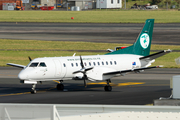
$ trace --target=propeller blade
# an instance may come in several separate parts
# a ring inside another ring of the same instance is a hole
[[[86,84],[85,78],[84,80],[84,86],[87,87]]]
[[[85,75],[84,73],[84,86],[87,87],[86,83],[87,77],[86,73]]]
[[[92,67],[90,68],[88,68],[80,70],[73,72],[73,74],[80,73],[85,73],[85,72],[90,70],[94,68]]]
[[[88,71],[94,68],[93,67],[85,69],[85,71]]]
[[[80,72],[83,73],[83,71],[79,71],[81,70],[73,72],[73,74],[80,73]]]
[[[82,68],[84,68],[84,66],[81,55],[80,56],[80,63]]]
[[[31,57],[29,56],[28,55],[29,61],[32,61]]]

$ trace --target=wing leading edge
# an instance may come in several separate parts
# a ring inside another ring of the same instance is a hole
[[[102,74],[104,75],[112,75],[125,73],[130,72],[139,72],[137,71],[148,69],[157,68],[164,67],[162,66],[155,66],[151,67],[146,67],[133,69],[126,70],[118,71],[111,72],[105,73]]]
[[[16,64],[12,63],[8,63],[6,64],[14,67],[22,68],[25,68],[27,66]]]
[[[152,60],[162,56],[168,53],[172,52],[172,50],[165,50],[158,52],[150,55],[139,58],[141,60]]]

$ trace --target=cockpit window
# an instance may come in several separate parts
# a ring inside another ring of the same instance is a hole
[[[39,67],[46,67],[46,64],[43,62],[42,61],[39,65]]]
[[[33,62],[35,63],[30,63],[32,64],[28,67],[38,67],[36,66],[40,63],[37,62]]]

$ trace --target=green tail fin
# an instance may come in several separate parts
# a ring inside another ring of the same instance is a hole
[[[145,56],[149,55],[151,46],[151,43],[153,31],[154,23],[154,19],[147,19],[142,30],[141,31],[138,37],[133,45],[128,47],[121,50],[114,51],[114,52],[108,53],[105,55],[120,54],[132,54]]]

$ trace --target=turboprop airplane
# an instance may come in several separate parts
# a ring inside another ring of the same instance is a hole
[[[64,86],[62,82],[68,80],[80,80],[84,81],[84,86],[86,86],[86,80],[93,81],[107,81],[107,85],[104,88],[105,91],[111,91],[112,87],[110,86],[111,78],[118,76],[122,76],[129,72],[133,72],[137,73],[147,69],[162,67],[163,66],[157,66],[149,67],[155,60],[155,59],[172,51],[170,50],[164,50],[154,54],[149,55],[150,51],[152,37],[154,24],[154,19],[147,19],[144,26],[141,31],[134,44],[121,50],[113,51],[104,55],[79,56],[74,55],[69,57],[51,57],[37,58],[33,60],[29,57],[30,62],[27,66],[10,63],[7,63],[7,65],[18,67],[22,68],[22,70],[19,74],[18,77],[21,83],[28,84],[32,84],[31,93],[36,93],[35,87],[37,82],[57,80],[61,82],[57,85],[57,90],[63,90]]]

